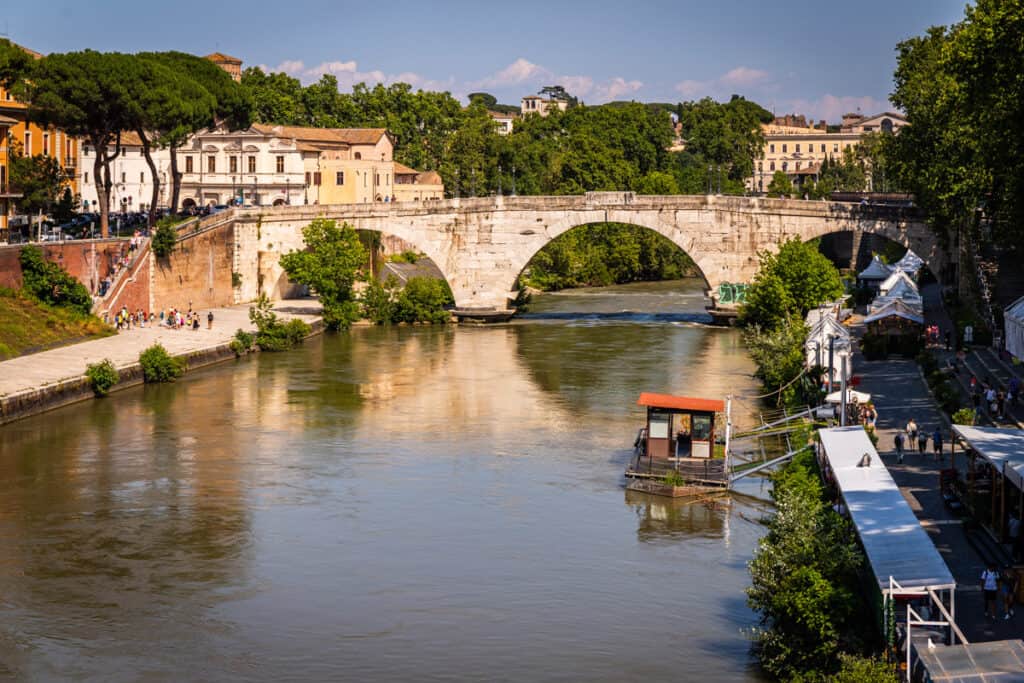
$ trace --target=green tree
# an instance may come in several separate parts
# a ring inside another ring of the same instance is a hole
[[[411,277],[398,294],[394,306],[392,320],[398,322],[428,322],[436,324],[447,322],[452,316],[446,308],[455,302],[445,280],[421,277]]]
[[[779,170],[774,173],[770,182],[767,188],[767,193],[772,196],[790,197],[794,191],[793,185],[787,174],[783,171]]]
[[[771,270],[781,279],[793,301],[801,319],[810,310],[824,303],[835,300],[845,292],[837,269],[818,249],[817,241],[803,242],[796,237],[783,243],[775,255],[768,254],[762,255],[761,268]]]
[[[671,173],[664,171],[652,171],[644,176],[639,180],[635,189],[637,193],[648,195],[666,195],[679,194],[679,189],[675,177]]]
[[[307,251],[293,251],[281,257],[280,263],[291,281],[308,286],[318,294],[323,310],[323,319],[327,328],[334,330],[347,327],[359,317],[359,307],[353,292],[353,287],[360,269],[365,262],[367,255],[354,228],[346,223],[339,226],[332,220],[317,218],[302,230]]]
[[[80,196],[76,194],[72,194],[70,187],[65,187],[53,208],[52,213],[52,217],[56,222],[61,224],[71,220],[75,215],[79,208],[80,204]]]
[[[53,208],[68,180],[64,171],[55,157],[44,155],[25,156],[15,150],[9,157],[9,165],[10,181],[13,187],[17,188],[21,196],[16,201],[21,212],[33,215],[41,212],[47,213]]]
[[[178,165],[178,149],[195,133],[204,128],[221,126],[230,131],[248,128],[251,123],[255,104],[250,91],[238,84],[221,68],[209,60],[181,52],[171,51],[158,53],[140,53],[139,57],[159,64],[171,70],[177,79],[164,81],[165,100],[149,111],[154,118],[152,130],[157,132],[157,145],[169,149],[171,189],[169,206],[172,212],[177,212],[180,196],[180,189],[183,175]]]
[[[5,38],[0,38],[0,86],[8,90],[22,85],[33,69],[35,60],[24,50]]]
[[[42,126],[52,126],[62,129],[66,134],[78,137],[95,150],[93,172],[100,208],[100,225],[103,238],[109,235],[109,200],[112,184],[110,165],[121,154],[120,131],[130,129],[132,105],[127,82],[133,72],[131,56],[119,54],[104,54],[87,50],[82,52],[51,54],[38,61],[33,70],[31,80],[22,96],[30,102],[29,117]]]

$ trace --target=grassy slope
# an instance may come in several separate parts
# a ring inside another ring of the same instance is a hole
[[[65,309],[48,306],[11,290],[0,289],[0,361],[21,355],[87,339],[108,336],[114,332],[95,317],[85,317]]]

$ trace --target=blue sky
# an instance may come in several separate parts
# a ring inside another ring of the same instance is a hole
[[[492,92],[502,102],[514,104],[543,85],[561,83],[588,104],[618,99],[673,102],[709,96],[721,99],[738,92],[781,114],[794,112],[835,121],[845,110],[872,113],[888,108],[897,41],[923,33],[930,25],[955,23],[963,17],[964,0],[861,0],[857,2],[755,2],[751,0],[606,2],[512,0],[508,2],[405,0],[350,2],[343,0],[175,0],[41,0],[6,3],[0,15],[0,31],[16,42],[46,53],[88,48],[123,51],[178,49],[203,55],[218,50],[243,59],[245,64],[286,71],[306,83],[333,72],[345,91],[355,82],[404,81],[421,88],[447,90],[458,96],[477,90]]]

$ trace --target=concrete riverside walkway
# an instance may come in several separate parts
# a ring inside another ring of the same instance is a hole
[[[951,514],[944,504],[939,487],[939,469],[949,466],[951,432],[948,420],[936,405],[916,363],[910,360],[867,361],[856,351],[854,361],[855,374],[861,378],[860,389],[871,394],[878,413],[876,432],[879,438],[878,451],[912,509],[944,558],[958,584],[956,595],[956,621],[971,642],[1018,638],[1024,635],[1024,616],[1020,609],[1008,620],[1003,620],[1002,604],[998,605],[998,619],[986,619],[979,579],[985,563],[973,535],[987,533],[980,530],[967,533],[960,518]],[[929,435],[928,454],[917,454],[917,445],[907,444],[904,463],[898,464],[895,453],[894,436],[897,430],[904,430],[909,418],[914,418],[920,428]],[[937,324],[944,330],[950,324],[937,298],[937,291],[924,291],[928,324]],[[943,455],[938,459],[933,452],[931,436],[938,426],[943,436]],[[853,331],[859,336],[864,330],[855,324]]]
[[[238,328],[251,331],[255,328],[248,319],[248,304],[227,308],[213,309],[214,321],[212,329],[207,329],[207,310],[200,311],[201,325],[199,330],[182,329],[174,330],[156,324],[121,332],[111,337],[87,341],[0,362],[0,397],[38,389],[83,376],[88,364],[109,359],[120,369],[138,363],[140,352],[158,341],[174,356],[213,349],[229,343]],[[319,318],[320,306],[314,299],[276,303],[274,310],[281,318],[298,317],[310,324]]]

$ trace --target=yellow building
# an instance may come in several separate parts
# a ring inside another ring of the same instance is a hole
[[[51,127],[44,129],[34,123],[27,122],[28,105],[16,100],[10,92],[0,86],[0,118],[6,119],[9,123],[4,124],[3,138],[0,142],[0,179],[0,187],[9,184],[9,158],[13,150],[27,156],[42,155],[54,157],[65,173],[67,183],[74,193],[78,193],[76,173],[78,167],[79,147],[77,139]],[[4,216],[2,226],[7,227],[7,218],[13,210],[16,199],[8,192],[6,197],[0,192],[0,211]],[[22,47],[25,52],[38,59],[43,57],[40,54]]]
[[[907,124],[906,119],[899,114],[888,112],[866,118],[856,114],[845,114],[839,132],[829,132],[824,120],[817,125],[807,125],[803,116],[777,117],[773,123],[761,125],[765,143],[761,159],[755,161],[754,176],[748,180],[747,187],[758,192],[765,192],[774,174],[778,171],[784,172],[797,184],[801,184],[805,178],[815,179],[825,158],[841,161],[846,151],[857,146],[864,135],[873,132],[895,132]]]
[[[384,128],[361,128],[339,129],[256,124],[252,127],[261,134],[281,140],[293,141],[302,156],[304,172],[304,202],[308,204],[341,204],[423,200],[443,197],[443,186],[438,175],[423,174],[395,163],[393,159],[394,140]]]
[[[0,114],[0,243],[6,242],[8,238],[7,234],[9,215],[11,211],[12,200],[17,199],[21,195],[10,187],[8,171],[9,165],[9,151],[8,132],[10,127],[17,124],[17,120]]]

